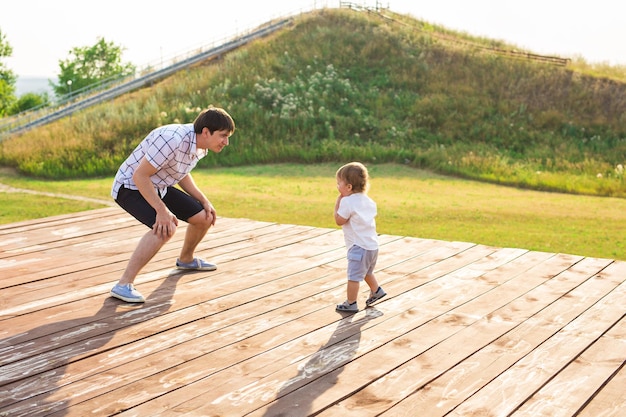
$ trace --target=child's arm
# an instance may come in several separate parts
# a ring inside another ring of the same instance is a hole
[[[339,208],[340,202],[342,198],[342,197],[341,193],[337,198],[334,211],[334,215],[335,221],[337,225],[341,226],[347,223],[349,219],[346,219],[339,215],[337,212]]]

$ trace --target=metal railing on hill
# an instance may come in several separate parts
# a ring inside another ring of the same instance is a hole
[[[213,57],[216,57],[246,44],[251,41],[268,35],[292,22],[292,18],[289,17],[270,22],[243,35],[239,35],[216,46],[210,47],[206,50],[195,50],[193,54],[178,60],[174,59],[172,64],[163,68],[134,76],[104,80],[96,85],[76,91],[65,97],[57,104],[50,106],[44,106],[24,112],[12,117],[0,119],[0,141],[12,134],[19,133],[51,122],[70,115],[76,111],[114,98],[140,88],[144,87],[173,74],[178,71]]]

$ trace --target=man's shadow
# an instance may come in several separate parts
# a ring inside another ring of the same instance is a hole
[[[354,321],[355,314],[339,313],[344,316],[327,342],[304,364],[299,367],[298,374],[288,380],[281,388],[274,402],[263,415],[269,417],[286,416],[293,417],[310,415],[312,402],[329,388],[335,384],[345,365],[352,361],[355,356],[361,341],[361,328],[371,320],[382,316],[384,314],[372,306],[364,310],[366,315]],[[324,378],[322,383],[314,383],[318,378]]]
[[[176,286],[185,271],[172,271],[143,304],[131,304],[106,296],[100,308],[95,314],[68,320],[48,323],[25,332],[0,341],[0,416],[29,416],[49,414],[55,412],[57,416],[66,415],[70,398],[61,398],[57,393],[67,381],[63,381],[68,366],[82,359],[116,348],[116,346],[106,347],[118,330],[124,330],[131,326],[145,322],[166,312],[170,309]]]

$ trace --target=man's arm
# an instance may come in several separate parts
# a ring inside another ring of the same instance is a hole
[[[153,229],[154,233],[162,237],[169,237],[173,235],[178,224],[177,218],[173,215],[162,201],[149,177],[156,173],[157,169],[151,165],[144,156],[133,175],[133,180],[139,191],[147,202],[156,210],[156,220]]]

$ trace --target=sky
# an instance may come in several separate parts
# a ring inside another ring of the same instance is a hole
[[[251,0],[229,0],[217,2],[206,0],[110,0],[99,3],[81,0],[3,0],[0,6],[0,30],[13,50],[12,57],[1,58],[5,66],[21,78],[42,77],[56,82],[60,61],[70,57],[69,52],[74,47],[91,47],[101,38],[123,47],[122,61],[132,63],[140,68],[158,64],[206,45],[216,45],[272,19],[325,7],[339,7],[340,0],[269,0],[262,2]],[[573,58],[580,57],[591,63],[607,63],[611,65],[626,65],[626,30],[619,0],[528,0],[524,1],[496,0],[370,0],[364,1],[354,0],[354,4],[369,7],[380,5],[398,13],[408,14],[421,20],[473,35],[502,40],[535,53]]]

